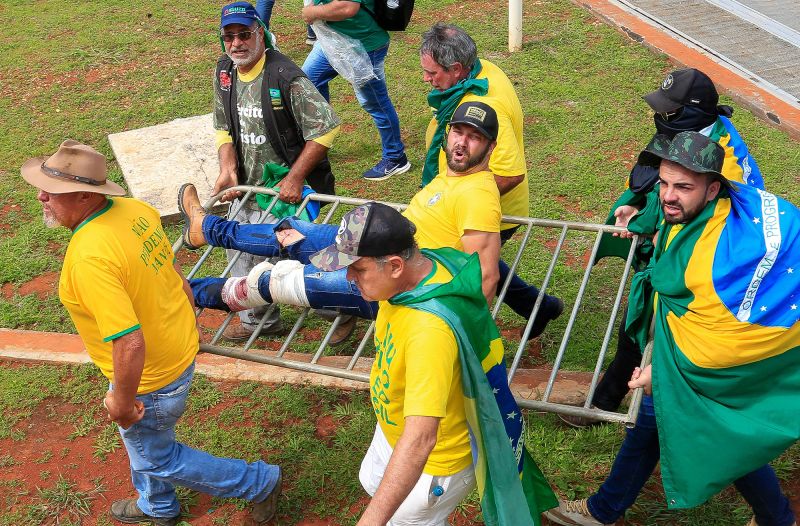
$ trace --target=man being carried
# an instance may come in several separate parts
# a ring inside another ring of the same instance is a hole
[[[541,511],[557,504],[552,492],[524,446],[522,416],[506,382],[502,342],[486,307],[478,259],[450,248],[420,251],[417,247],[414,224],[391,207],[378,203],[367,203],[344,215],[335,243],[309,258],[322,271],[346,272],[366,300],[380,302],[374,337],[377,352],[370,375],[371,399],[378,423],[358,476],[372,498],[358,525],[446,525],[448,516],[477,483],[487,524],[524,525],[538,524]],[[475,439],[475,467],[469,435]]]
[[[199,306],[238,311],[266,301],[319,308],[336,308],[345,313],[370,318],[375,317],[375,305],[361,297],[355,286],[346,279],[346,272],[324,273],[309,263],[309,256],[332,243],[337,235],[337,226],[313,224],[289,218],[276,225],[245,225],[204,214],[192,185],[181,188],[179,206],[185,217],[184,239],[189,249],[206,244],[245,251],[268,257],[287,256],[292,259],[257,267],[246,278],[205,278],[192,280],[192,288]],[[492,175],[486,168],[497,134],[498,126],[495,112],[483,103],[471,102],[460,106],[454,115],[447,141],[448,169],[413,197],[404,215],[418,226],[416,238],[420,246],[426,248],[451,247],[469,253],[477,253],[481,261],[483,291],[488,303],[494,296],[498,280],[497,269],[500,248],[499,229],[501,217],[498,191]]]
[[[426,134],[427,151],[422,181],[423,186],[429,183],[435,175],[445,169],[446,159],[440,147],[447,126],[455,108],[460,104],[471,101],[479,101],[493,108],[497,112],[499,126],[497,144],[491,155],[488,169],[493,174],[498,187],[503,215],[525,217],[529,215],[529,190],[524,145],[522,107],[512,84],[503,71],[488,60],[478,59],[476,43],[464,30],[454,25],[437,23],[423,35],[420,50],[420,60],[424,79],[433,88],[428,95],[428,102],[434,113]],[[530,318],[540,291],[513,274],[504,302],[525,320]],[[545,295],[529,336],[533,338],[541,334],[547,322],[558,317],[564,309],[560,298]],[[504,223],[500,226],[501,244],[509,240],[520,225]],[[511,271],[502,259],[499,263],[500,283],[504,283]]]
[[[253,516],[256,522],[267,522],[274,515],[281,486],[280,467],[264,463],[214,457],[175,441],[175,427],[184,410],[194,371],[194,362],[199,346],[191,293],[180,271],[156,210],[142,201],[120,197],[125,190],[107,179],[105,158],[89,146],[68,140],[49,158],[32,158],[21,169],[23,178],[37,189],[47,227],[64,226],[72,231],[59,282],[59,297],[73,321],[90,357],[112,384],[103,401],[110,420],[117,424],[130,460],[131,479],[140,497],[112,502],[110,515],[122,522],[171,526],[179,523],[180,509],[174,484],[223,497],[237,497],[254,501]]]
[[[716,142],[698,132],[680,132],[672,140],[658,135],[647,149],[661,160],[659,171],[659,195],[663,221],[659,224],[653,255],[647,268],[636,274],[631,287],[627,331],[642,348],[653,326],[653,365],[635,371],[629,387],[645,387],[645,395],[635,427],[628,431],[608,477],[598,491],[587,499],[566,502],[546,514],[556,524],[595,526],[615,523],[633,503],[660,459],[665,495],[670,508],[687,508],[700,505],[732,482],[755,512],[750,526],[791,526],[796,519],[769,463],[800,438],[800,322],[797,315],[797,299],[800,289],[794,270],[800,250],[800,211],[788,202],[746,184],[728,181],[721,173],[725,151]]]
[[[213,118],[218,149],[220,172],[212,193],[224,192],[220,201],[233,201],[230,212],[230,219],[252,223],[273,222],[284,216],[276,212],[279,207],[274,208],[270,217],[263,217],[255,201],[249,201],[244,208],[237,199],[242,193],[229,189],[237,185],[260,185],[264,182],[279,191],[278,199],[286,203],[299,203],[303,195],[313,191],[334,194],[334,181],[327,158],[327,153],[339,129],[340,121],[330,106],[304,74],[291,60],[272,48],[268,33],[252,5],[246,2],[235,2],[224,7],[221,14],[220,37],[225,53],[218,61],[214,82],[215,93]],[[249,338],[264,312],[263,308],[240,312],[241,325],[231,325],[225,332],[226,338],[236,341]],[[233,268],[232,275],[244,276],[263,259],[242,253]],[[282,326],[276,309],[273,317],[262,329],[262,333],[279,332]],[[229,251],[228,258],[232,258],[235,252]]]

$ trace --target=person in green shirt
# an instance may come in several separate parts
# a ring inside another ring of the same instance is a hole
[[[314,0],[313,4],[303,8],[302,17],[306,23],[311,24],[320,21],[327,22],[330,28],[361,43],[373,67],[374,78],[359,86],[354,86],[355,94],[362,108],[371,115],[378,129],[382,145],[382,158],[376,165],[362,174],[365,179],[377,181],[407,172],[412,167],[407,158],[401,137],[399,119],[388,93],[384,69],[384,61],[389,48],[389,34],[379,26],[371,13],[374,13],[374,0]],[[330,100],[328,83],[338,75],[322,48],[321,44],[317,41],[301,68],[326,100]],[[317,35],[318,40],[325,37]]]

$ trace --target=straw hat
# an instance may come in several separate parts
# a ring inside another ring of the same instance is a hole
[[[107,178],[106,160],[104,156],[89,146],[85,145],[73,140],[66,140],[61,145],[56,153],[49,157],[39,157],[27,160],[21,168],[22,177],[30,184],[49,193],[56,194],[84,191],[108,195],[122,196],[126,193],[124,189]]]

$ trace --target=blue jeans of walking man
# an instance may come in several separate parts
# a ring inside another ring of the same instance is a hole
[[[373,119],[380,135],[382,146],[382,159],[398,160],[405,157],[404,146],[401,137],[399,117],[389,97],[385,78],[384,63],[389,47],[388,43],[387,45],[367,53],[373,67],[375,78],[355,90],[356,98],[364,110],[368,112]],[[307,57],[302,67],[304,72],[326,100],[330,100],[328,83],[339,74],[333,68],[322,50],[321,45],[317,42]]]
[[[653,397],[645,396],[642,401],[635,427],[628,430],[625,438],[615,459],[610,473],[597,492],[588,498],[587,506],[591,514],[603,524],[614,524],[634,502],[646,482],[653,472],[660,458],[660,453]],[[796,521],[788,500],[782,492],[774,471],[768,464],[734,481],[734,486],[753,509],[758,526],[790,526]],[[711,423],[709,432],[713,432]]]
[[[175,438],[175,425],[184,411],[194,371],[193,363],[175,381],[156,391],[136,397],[144,404],[144,418],[127,429],[119,429],[130,460],[132,482],[139,494],[138,505],[142,512],[153,517],[174,517],[180,514],[180,507],[175,494],[175,484],[216,496],[241,498],[256,502],[263,501],[276,485],[280,471],[278,466],[267,464],[261,460],[251,463],[239,459],[219,458],[177,442]]]

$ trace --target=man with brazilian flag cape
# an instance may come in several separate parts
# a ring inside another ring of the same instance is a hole
[[[311,257],[311,262],[326,272],[348,267],[348,278],[354,281],[365,298],[380,301],[375,327],[376,355],[370,379],[371,398],[378,422],[373,440],[361,466],[360,479],[372,499],[358,524],[444,524],[449,514],[477,483],[485,524],[515,526],[540,525],[540,512],[557,505],[555,496],[525,447],[523,417],[507,384],[502,345],[482,292],[479,258],[450,248],[419,251],[414,240],[415,225],[392,208],[375,202],[358,207],[344,216],[335,243]]]
[[[650,264],[635,276],[631,288],[626,331],[643,347],[652,329],[652,363],[628,385],[652,390],[652,403],[646,396],[642,406],[655,407],[655,433],[648,433],[646,420],[628,432],[609,476],[596,494],[585,500],[563,503],[557,513],[571,520],[556,521],[560,524],[612,524],[630,506],[660,457],[664,490],[669,508],[696,507],[733,482],[754,511],[752,526],[790,526],[796,520],[769,464],[800,437],[800,275],[800,212],[795,206],[763,190],[725,179],[720,172],[725,151],[716,143],[698,132],[681,132],[671,140],[660,135],[647,148],[661,159],[659,191],[662,215]],[[627,496],[617,499],[607,486],[622,477],[636,482],[626,487]]]

